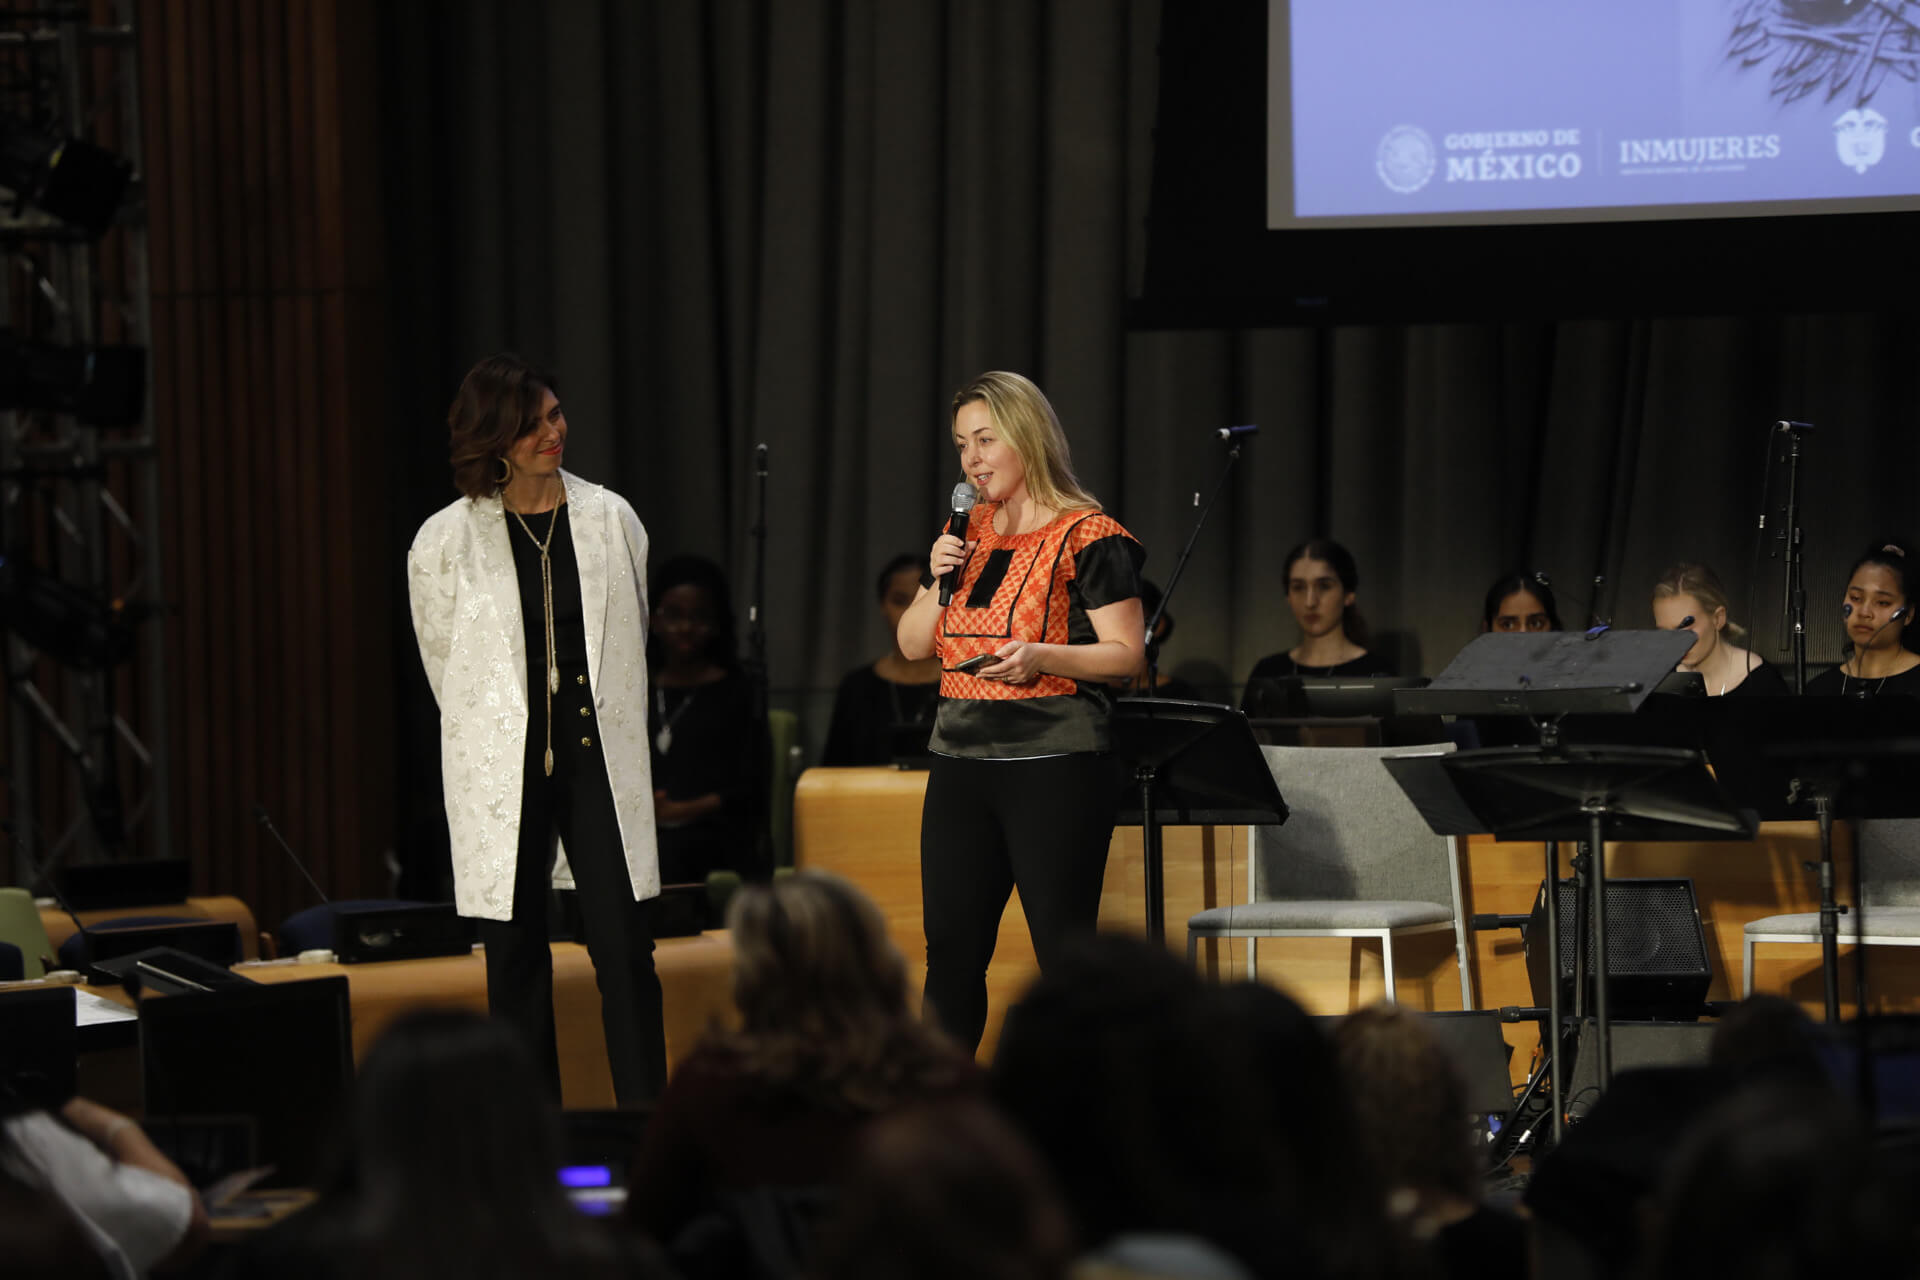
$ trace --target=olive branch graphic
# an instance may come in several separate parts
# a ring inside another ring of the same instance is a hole
[[[1852,106],[1867,106],[1891,73],[1911,84],[1920,83],[1920,0],[1734,0],[1734,21],[1726,54],[1745,68],[1771,64],[1769,94],[1787,104],[1823,90],[1828,103],[1850,92]]]

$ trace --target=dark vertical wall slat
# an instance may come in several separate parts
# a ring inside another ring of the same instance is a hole
[[[246,897],[266,928],[310,901],[310,893],[252,820],[260,802],[336,897],[372,888],[391,813],[389,736],[367,722],[387,704],[366,695],[390,687],[385,645],[393,567],[380,562],[382,496],[370,486],[365,405],[380,364],[378,323],[356,324],[384,283],[377,235],[360,235],[360,204],[378,210],[378,135],[353,89],[372,80],[371,0],[156,0],[142,7],[146,147],[151,189],[157,426],[166,498],[164,563],[173,610],[166,624],[174,687],[175,839],[195,860],[197,888]]]

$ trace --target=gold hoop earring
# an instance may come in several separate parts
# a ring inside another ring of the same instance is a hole
[[[510,482],[512,473],[511,465],[505,457],[499,457],[495,459],[500,463],[501,473],[496,479],[496,485],[503,487]]]

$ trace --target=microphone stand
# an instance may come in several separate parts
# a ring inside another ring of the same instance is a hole
[[[753,546],[752,591],[748,613],[748,670],[753,724],[759,727],[765,741],[769,741],[768,716],[770,699],[765,620],[765,593],[769,451],[767,443],[760,443],[754,449],[754,470],[756,481],[756,518],[749,531]],[[773,858],[770,825],[765,819],[757,825],[755,856],[756,868],[771,878]],[[769,748],[760,752],[757,780],[762,797],[769,793],[771,761],[768,757]]]
[[[1804,693],[1806,678],[1806,594],[1804,584],[1804,549],[1798,497],[1798,483],[1802,450],[1802,432],[1789,423],[1782,426],[1789,438],[1787,496],[1785,514],[1786,570],[1783,618],[1790,625],[1794,672],[1793,685],[1795,694]]]
[[[1146,696],[1153,697],[1157,688],[1158,650],[1151,640],[1172,598],[1197,541],[1214,505],[1231,476],[1242,452],[1243,436],[1235,435],[1230,438],[1226,465],[1195,522],[1188,538],[1164,587],[1160,604],[1146,624],[1145,635],[1149,677]]]
[[[1137,786],[1141,808],[1144,892],[1148,938],[1159,944],[1164,938],[1164,881],[1162,831],[1154,805],[1154,787],[1158,776],[1155,764],[1143,761],[1136,767],[1132,781]],[[1225,468],[1197,518],[1164,589],[1161,602],[1146,627],[1149,676],[1147,697],[1156,696],[1158,659],[1151,638],[1172,597],[1206,520],[1241,456],[1242,436],[1231,436]]]

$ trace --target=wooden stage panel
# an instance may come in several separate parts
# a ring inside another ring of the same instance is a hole
[[[918,868],[918,831],[926,773],[885,768],[814,769],[802,775],[795,794],[795,865],[835,871],[858,884],[877,900],[909,965],[915,991],[925,977]],[[1609,876],[1693,878],[1714,973],[1709,999],[1737,999],[1744,925],[1767,914],[1817,909],[1817,882],[1802,864],[1818,859],[1817,830],[1808,822],[1765,824],[1755,842],[1609,845]],[[1384,992],[1379,947],[1343,939],[1268,939],[1258,946],[1259,979],[1286,990],[1314,1014],[1335,1014],[1380,999]],[[1247,827],[1165,829],[1168,946],[1184,955],[1186,918],[1201,909],[1246,900]],[[1472,837],[1463,844],[1462,880],[1467,914],[1523,914],[1530,911],[1546,868],[1543,845]],[[1450,932],[1396,942],[1399,998],[1410,1007],[1444,1011],[1461,1007]],[[1533,1004],[1518,930],[1469,933],[1475,1005],[1483,1009]],[[999,949],[989,973],[990,1019],[981,1052],[989,1056],[1006,1009],[1038,972],[1016,894],[1001,924]],[[1100,916],[1102,928],[1139,934],[1145,932],[1140,828],[1121,827],[1111,846]],[[1818,946],[1762,946],[1756,958],[1756,990],[1787,994],[1819,1017],[1822,1000]],[[1870,955],[1874,1003],[1883,1011],[1920,1012],[1920,948],[1879,948]],[[1202,945],[1198,962],[1207,973],[1236,979],[1245,975],[1245,941]],[[1533,1023],[1506,1024],[1516,1079],[1523,1079],[1538,1038]],[[1849,877],[1851,849],[1843,831],[1837,842],[1841,884]],[[1843,950],[1843,1006],[1851,1007],[1851,971]],[[1561,846],[1561,867],[1566,872],[1572,847]]]

